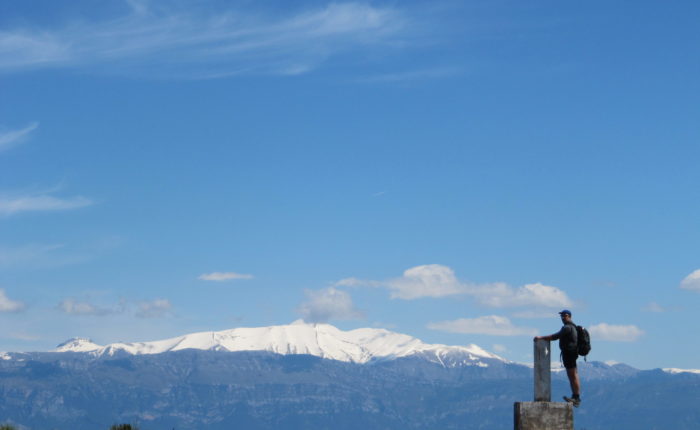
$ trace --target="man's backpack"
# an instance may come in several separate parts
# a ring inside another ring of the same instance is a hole
[[[591,349],[590,335],[586,328],[579,325],[576,326],[577,334],[577,351],[578,355],[583,356],[585,361],[587,361],[586,358]]]

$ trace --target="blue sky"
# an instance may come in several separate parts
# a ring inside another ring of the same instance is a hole
[[[0,0],[0,351],[48,350],[69,337],[86,336],[99,343],[157,339],[197,331],[288,323],[299,318],[329,322],[341,328],[384,327],[435,343],[476,344],[516,361],[531,361],[531,335],[553,333],[559,326],[557,311],[566,306],[593,334],[592,360],[625,362],[637,367],[700,368],[700,338],[694,313],[700,306],[700,129],[698,125],[700,6],[695,2],[615,4],[608,2],[511,1],[301,2],[147,1],[68,2]]]

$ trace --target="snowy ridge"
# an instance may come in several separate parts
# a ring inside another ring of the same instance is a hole
[[[673,374],[686,373],[700,374],[700,369],[688,369],[668,368],[663,368],[662,370],[667,373]]]
[[[364,328],[347,331],[343,331],[329,324],[310,324],[299,320],[289,325],[249,328],[237,328],[215,332],[200,332],[158,341],[126,343],[115,343],[104,346],[97,345],[88,339],[75,338],[65,342],[57,347],[56,352],[86,352],[96,356],[111,355],[122,352],[135,355],[142,354],[152,354],[189,349],[221,351],[266,351],[281,354],[307,354],[329,359],[347,362],[366,363],[375,360],[387,360],[411,356],[421,357],[446,367],[469,365],[487,367],[485,360],[508,361],[475,345],[461,346],[451,346],[425,343],[408,335],[392,332],[384,329]]]

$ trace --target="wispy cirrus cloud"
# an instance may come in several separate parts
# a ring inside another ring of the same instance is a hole
[[[25,141],[31,132],[38,128],[38,122],[33,122],[23,128],[19,129],[11,130],[6,130],[0,129],[0,152],[4,151]]]
[[[439,79],[452,77],[460,75],[463,71],[459,68],[453,67],[435,67],[435,68],[412,70],[406,70],[381,74],[366,77],[358,80],[358,82],[367,83],[389,83],[400,84],[431,79]]]
[[[91,200],[82,196],[64,197],[58,197],[47,194],[38,194],[34,195],[30,195],[7,197],[0,197],[0,215],[9,216],[24,212],[59,211],[71,210],[88,206],[94,204]]]
[[[25,304],[21,302],[10,299],[6,294],[4,289],[0,289],[0,312],[18,312],[24,310]]]
[[[174,77],[207,78],[250,73],[297,74],[309,72],[336,55],[379,46],[386,48],[393,37],[400,37],[405,27],[405,18],[396,8],[372,6],[366,3],[346,2],[330,3],[323,7],[291,10],[282,15],[262,10],[243,9],[240,5],[223,9],[214,3],[207,13],[204,8],[189,8],[178,2],[165,1],[151,4],[131,1],[132,8],[128,14],[97,22],[74,21],[62,27],[52,29],[35,26],[0,30],[0,71],[9,72],[20,70],[44,68],[86,68]]]
[[[588,327],[592,337],[596,339],[608,341],[629,342],[634,342],[644,335],[644,331],[634,325],[613,325],[605,323],[601,323]]]
[[[0,195],[0,216],[9,216],[24,212],[49,211],[58,211],[69,210],[88,206],[94,204],[91,200],[82,196],[60,197],[53,195],[61,186],[39,192],[19,193],[10,193],[6,192]],[[38,123],[34,122],[23,128],[16,130],[4,131],[0,130],[0,152],[18,144],[26,140],[27,136],[38,127]],[[2,50],[2,43],[0,43],[0,53]]]
[[[454,320],[432,323],[427,324],[428,329],[454,333],[467,334],[479,334],[501,336],[535,335],[538,332],[532,328],[520,327],[516,326],[506,317],[495,315],[490,315],[473,318],[462,318]]]
[[[298,312],[306,322],[326,322],[332,320],[351,320],[364,318],[364,314],[355,307],[351,297],[346,291],[340,290],[334,287],[318,290],[305,290],[306,300],[297,309]]]
[[[481,305],[494,308],[521,307],[532,307],[542,309],[565,307],[571,306],[573,302],[564,291],[559,288],[538,283],[529,284],[516,288],[504,283],[493,283],[479,284],[458,279],[452,268],[439,264],[431,264],[413,267],[406,270],[402,276],[384,281],[364,280],[352,277],[335,282],[334,286],[360,286],[383,287],[388,289],[392,298],[410,300],[427,297],[437,298],[462,295],[472,297]]]
[[[208,281],[215,281],[219,282],[231,280],[247,280],[255,278],[250,274],[242,274],[234,272],[213,272],[211,273],[206,273],[199,276],[198,275],[198,279]]]
[[[37,269],[57,267],[84,262],[90,258],[87,253],[73,250],[62,244],[26,244],[26,245],[10,247],[4,246],[0,246],[0,269]]]

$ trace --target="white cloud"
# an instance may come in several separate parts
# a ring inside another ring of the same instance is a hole
[[[564,307],[570,307],[573,303],[563,291],[555,287],[544,285],[540,283],[528,284],[517,288],[513,288],[503,283],[493,283],[475,287],[472,294],[483,304],[490,307],[502,308],[505,307],[532,307],[530,306],[555,308]]]
[[[78,196],[67,198],[60,198],[44,194],[42,195],[32,195],[9,198],[7,197],[0,197],[0,215],[13,215],[21,212],[38,211],[55,211],[75,209],[92,205],[92,201],[82,196]]]
[[[202,274],[197,278],[201,280],[212,281],[221,281],[242,279],[245,280],[249,279],[253,279],[253,275],[247,274],[241,274],[233,272],[211,272],[213,273]]]
[[[60,310],[67,314],[78,315],[84,315],[103,316],[118,312],[118,309],[103,308],[88,302],[80,302],[73,299],[65,299],[59,303],[58,308]]]
[[[157,299],[150,301],[146,301],[138,303],[137,308],[135,315],[140,318],[158,318],[163,317],[168,315],[172,305],[169,300],[165,299]]]
[[[0,130],[0,152],[6,149],[8,149],[24,141],[28,135],[38,127],[38,122],[34,122],[21,129],[15,130],[7,130],[9,131]]]
[[[24,309],[25,307],[24,303],[17,301],[12,300],[8,298],[4,290],[5,289],[0,289],[0,312],[18,312]]]
[[[218,9],[206,14],[203,8],[187,8],[176,2],[160,2],[149,10],[148,3],[131,1],[132,8],[129,14],[108,21],[81,23],[77,21],[58,29],[38,28],[20,28],[0,31],[0,71],[65,67],[87,67],[113,72],[119,65],[120,71],[128,73],[143,73],[202,78],[254,73],[296,74],[311,70],[336,54],[351,51],[359,47],[384,46],[402,31],[404,18],[394,9],[374,7],[365,3],[331,3],[321,8],[309,9],[281,16],[261,11]]]
[[[644,331],[634,325],[612,325],[605,323],[602,323],[588,327],[588,329],[592,337],[592,341],[599,340],[626,342],[633,342],[640,338],[644,333]]]
[[[405,271],[401,277],[383,281],[363,280],[352,277],[335,282],[334,286],[382,286],[390,290],[391,297],[407,300],[411,300],[426,297],[433,297],[437,298],[460,295],[473,297],[481,304],[488,307],[500,308],[511,307],[525,307],[543,309],[571,307],[572,301],[565,292],[556,287],[534,283],[515,288],[503,283],[477,284],[459,280],[451,268],[440,264],[431,264],[413,267]]]
[[[558,311],[561,309],[557,307],[555,311],[553,308],[545,308],[541,307],[543,308],[538,308],[521,310],[511,313],[510,316],[515,318],[530,319],[549,319],[554,318],[559,319]]]
[[[700,269],[693,272],[687,276],[683,279],[680,285],[681,288],[690,290],[695,291],[700,291]]]
[[[403,276],[386,282],[387,287],[390,289],[392,298],[398,298],[408,300],[424,297],[442,297],[460,294],[467,292],[467,287],[459,282],[451,268],[437,264],[417,266],[404,271]]]
[[[434,330],[465,334],[480,334],[502,336],[536,335],[537,331],[533,328],[517,327],[506,317],[494,315],[489,315],[471,319],[463,318],[451,321],[446,321],[428,324],[427,328]]]
[[[355,308],[351,296],[346,292],[332,287],[320,290],[306,290],[305,293],[307,300],[300,305],[297,310],[304,320],[310,322],[326,322],[332,320],[345,320],[360,319],[364,317],[363,313]]]

